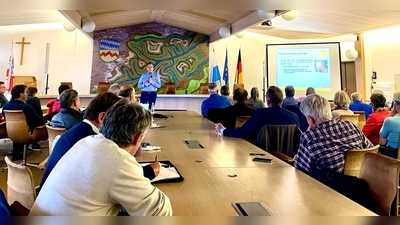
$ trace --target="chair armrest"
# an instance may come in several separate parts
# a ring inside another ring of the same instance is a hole
[[[294,159],[280,152],[276,151],[272,151],[271,153],[276,157],[293,166],[294,166]]]

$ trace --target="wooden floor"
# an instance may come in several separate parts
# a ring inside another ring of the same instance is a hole
[[[4,161],[4,158],[7,154],[12,148],[12,142],[2,143],[0,141],[0,157],[1,161],[0,178],[0,190],[1,188],[7,197],[7,171],[3,172],[3,168],[7,166],[6,165]],[[31,163],[40,162],[45,159],[48,155],[48,145],[47,141],[45,142],[38,142],[41,146],[42,152],[37,151],[33,151],[27,158],[27,161]],[[35,183],[35,185],[39,185],[41,179],[44,172],[45,171],[34,167],[30,167],[31,170],[34,177]],[[14,162],[19,163],[23,160],[19,160]]]

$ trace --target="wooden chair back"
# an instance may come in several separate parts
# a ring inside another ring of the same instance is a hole
[[[67,85],[71,88],[69,89],[73,89],[73,87],[72,82],[61,82],[60,85]]]
[[[245,101],[245,105],[250,108],[252,109],[256,109],[255,108],[253,103],[246,103]]]
[[[6,127],[8,135],[11,140],[16,143],[23,144],[31,144],[36,143],[42,140],[48,140],[48,135],[47,130],[45,125],[38,127],[31,133],[28,126],[24,112],[21,110],[4,110],[5,115],[6,119]]]
[[[200,85],[199,94],[209,94],[208,87],[209,83],[201,83]]]
[[[8,156],[6,156],[5,161],[8,167],[7,188],[7,200],[10,205],[15,201],[19,202],[28,209],[31,209],[33,205],[36,198],[35,184],[31,170],[27,167],[19,164],[14,163],[10,160]]]
[[[365,112],[363,111],[354,111],[353,110],[354,114],[359,114],[358,123],[359,128],[362,129],[365,124],[367,119],[365,115]]]
[[[235,128],[239,128],[240,127],[249,119],[250,119],[251,116],[236,116]]]
[[[353,149],[348,152],[345,159],[344,172],[347,175],[359,177],[361,165],[364,157],[366,153],[378,153],[379,148],[379,144],[370,148],[364,149]]]
[[[98,82],[97,94],[98,93],[104,93],[108,92],[110,85],[108,82]]]
[[[48,133],[49,139],[48,137],[49,145],[49,155],[51,155],[53,147],[53,143],[56,136],[61,135],[66,131],[66,128],[60,128],[54,127],[47,125],[46,124],[46,128]]]
[[[169,82],[170,83],[165,83],[164,89],[164,93],[167,94],[175,94],[176,92],[176,85],[175,83]]]
[[[370,153],[366,153],[362,162],[360,174],[359,178],[366,181],[371,197],[372,201],[370,205],[370,209],[376,213],[383,216],[398,216],[399,192],[400,161],[383,155]]]
[[[359,116],[359,114],[355,114],[353,115],[341,115],[340,117],[340,121],[345,121],[345,120],[353,122],[354,124],[358,126]]]
[[[220,123],[222,122],[222,118],[224,114],[225,110],[225,108],[210,108],[208,111],[207,115],[207,119],[208,119],[214,123]]]
[[[296,155],[300,142],[301,130],[295,124],[291,125],[271,125],[267,124],[262,128],[257,137],[256,144],[261,148],[269,152],[277,151],[283,153],[283,154],[292,158]]]

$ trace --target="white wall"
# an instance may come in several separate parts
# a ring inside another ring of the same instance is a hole
[[[385,91],[386,98],[389,100],[392,99],[394,90],[394,74],[400,74],[400,27],[393,27],[365,33],[365,38],[364,43],[365,49],[364,49],[366,56],[366,64],[365,62],[366,72],[365,82],[366,88],[366,95],[369,99],[371,92],[371,79],[372,71],[376,71],[377,77],[375,89],[380,89],[377,85],[384,84],[392,84],[392,91]]]
[[[39,94],[44,94],[46,78],[44,71],[46,48],[46,43],[50,43],[49,71],[49,87],[48,94],[58,94],[58,87],[62,81],[69,81],[73,82],[73,87],[77,90],[79,94],[89,94],[91,74],[93,41],[77,29],[72,32],[68,32],[63,29],[62,23],[53,23],[49,24],[40,24],[26,25],[4,26],[0,27],[0,80],[5,80],[5,76],[8,64],[12,39],[15,42],[21,41],[24,36],[26,42],[31,42],[31,44],[25,46],[23,65],[20,65],[21,49],[21,44],[14,44],[14,76],[36,76]]]
[[[225,59],[225,49],[228,48],[228,58],[229,80],[230,88],[232,91],[235,75],[239,49],[241,46],[241,56],[243,76],[243,82],[247,91],[250,92],[252,87],[258,87],[260,94],[260,98],[262,97],[263,77],[264,70],[263,66],[266,59],[266,44],[269,43],[294,43],[317,42],[340,42],[341,56],[342,61],[351,61],[346,56],[345,52],[349,49],[354,47],[354,40],[350,37],[341,37],[334,39],[312,40],[289,40],[248,32],[241,40],[234,35],[214,42],[210,44],[210,66],[213,59],[212,49],[214,48],[216,56],[217,63],[221,73],[221,77],[223,76],[223,72]],[[303,93],[296,93],[296,97],[301,97]]]

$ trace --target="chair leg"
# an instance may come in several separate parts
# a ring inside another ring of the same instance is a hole
[[[38,167],[38,164],[40,163],[31,164],[33,163],[27,163],[26,160],[28,148],[28,144],[24,144],[23,157],[23,159],[21,165],[25,166]]]

